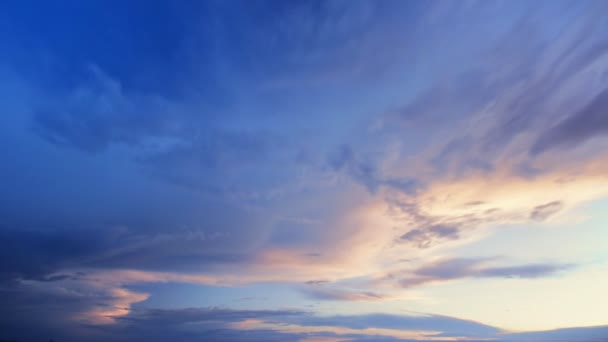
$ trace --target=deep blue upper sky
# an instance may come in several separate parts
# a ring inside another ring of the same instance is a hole
[[[374,1],[370,0],[278,1],[133,1],[6,1],[0,4],[0,207],[0,339],[75,341],[191,340],[210,341],[378,341],[449,340],[548,341],[557,338],[579,341],[606,336],[608,265],[606,220],[608,123],[608,9],[603,1]]]

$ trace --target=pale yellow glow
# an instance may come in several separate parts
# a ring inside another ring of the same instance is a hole
[[[426,293],[437,300],[433,303],[419,303],[418,308],[427,312],[434,312],[477,321],[514,331],[548,330],[557,328],[602,325],[608,324],[608,298],[605,294],[608,283],[608,265],[603,264],[563,276],[540,279],[479,279],[429,287]]]

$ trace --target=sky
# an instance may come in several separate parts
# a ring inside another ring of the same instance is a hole
[[[312,342],[367,341],[545,341],[598,342],[608,338],[608,20],[606,1],[454,1],[342,0],[114,1],[6,1],[0,4],[0,339],[23,341],[289,341]]]

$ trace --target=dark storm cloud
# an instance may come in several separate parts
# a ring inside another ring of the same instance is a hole
[[[413,275],[403,278],[398,282],[404,287],[409,287],[418,286],[429,283],[468,278],[525,278],[527,279],[551,276],[561,271],[565,271],[574,267],[575,265],[565,264],[540,263],[509,266],[491,266],[485,265],[493,259],[488,258],[482,259],[476,259],[457,258],[438,261],[432,264],[423,266],[413,271]]]
[[[595,97],[590,103],[577,113],[571,115],[546,131],[542,133],[531,149],[532,154],[538,154],[555,148],[564,147],[573,147],[592,139],[598,137],[608,134],[608,90],[604,90]]]

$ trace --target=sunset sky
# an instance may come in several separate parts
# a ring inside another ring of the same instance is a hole
[[[275,341],[279,342],[400,341],[539,341],[598,342],[608,340],[608,1],[578,1],[240,0],[211,1],[102,0],[6,1],[0,2],[0,340],[37,341]]]

